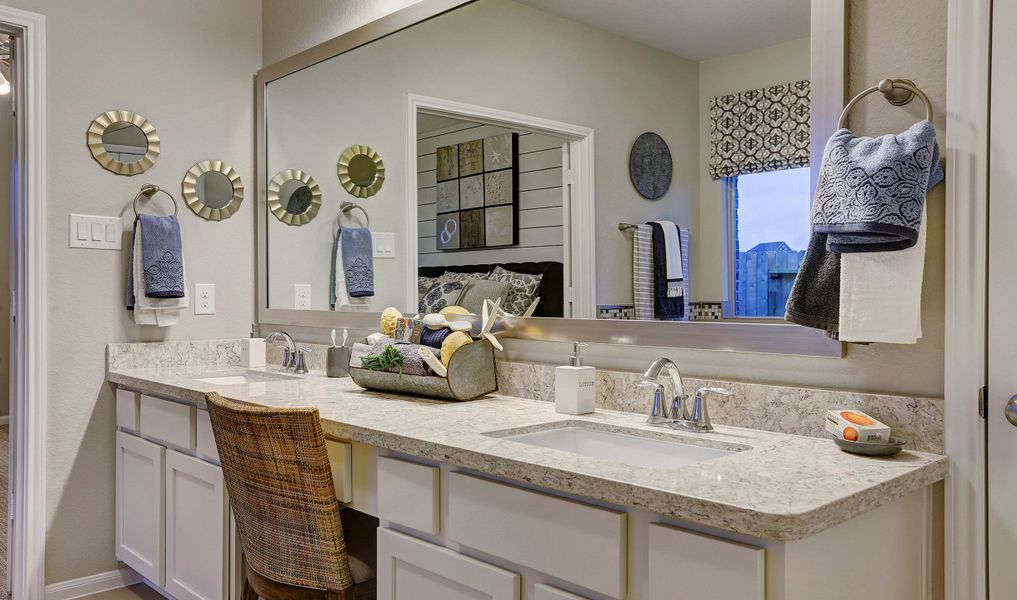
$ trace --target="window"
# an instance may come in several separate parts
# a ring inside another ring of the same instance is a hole
[[[725,178],[723,184],[727,207],[729,239],[728,249],[729,281],[733,288],[733,298],[729,298],[729,309],[735,317],[783,317],[787,300],[810,237],[810,168],[799,168]]]

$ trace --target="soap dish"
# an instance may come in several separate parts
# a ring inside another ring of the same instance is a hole
[[[835,436],[834,435],[833,440],[839,446],[841,450],[854,454],[868,456],[881,456],[883,457],[896,455],[902,450],[906,442],[902,438],[890,437],[888,442],[861,442],[845,440]]]

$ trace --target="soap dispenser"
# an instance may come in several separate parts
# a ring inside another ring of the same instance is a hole
[[[595,386],[596,368],[582,365],[581,350],[589,344],[576,341],[573,345],[573,355],[569,358],[569,366],[560,366],[555,369],[555,410],[559,413],[575,415],[593,413],[595,408],[596,391]]]

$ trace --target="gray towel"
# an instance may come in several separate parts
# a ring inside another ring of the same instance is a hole
[[[333,245],[330,257],[331,266],[330,267],[330,280],[329,284],[330,306],[334,310],[337,304],[336,287],[337,252],[341,233],[341,228],[338,229],[333,237]]]
[[[654,285],[652,239],[652,228],[646,224],[638,224],[633,230],[633,293],[635,316],[636,320],[654,320]]]
[[[342,227],[340,230],[339,241],[341,248],[346,284],[350,297],[365,297],[374,296],[373,250],[371,232],[366,228],[356,228]]]
[[[880,136],[876,138],[858,137],[846,129],[837,130],[826,144],[812,212],[813,231],[827,235],[827,248],[832,252],[842,253],[895,251],[910,248],[916,244],[927,190],[943,179],[943,170],[939,162],[939,149],[933,124],[922,120],[900,134]]]
[[[825,330],[835,338],[839,325],[840,277],[840,254],[827,251],[827,234],[813,232],[805,255],[787,301],[785,319],[790,322],[812,328]]]
[[[181,238],[179,224],[175,216],[165,216],[141,215],[137,218],[141,228],[142,261],[146,287],[146,296],[152,298],[182,298],[185,294],[185,286],[183,270]]]

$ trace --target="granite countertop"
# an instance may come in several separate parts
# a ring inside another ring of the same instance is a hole
[[[272,407],[318,407],[325,434],[596,500],[647,511],[760,538],[778,540],[802,539],[941,480],[948,474],[949,464],[946,456],[907,451],[890,458],[864,458],[842,452],[829,440],[716,425],[716,431],[706,434],[682,433],[646,425],[644,415],[607,411],[581,416],[556,414],[552,403],[494,395],[470,402],[456,403],[362,390],[349,379],[330,379],[316,372],[297,378],[229,385],[205,383],[195,379],[234,375],[258,371],[238,368],[176,368],[112,369],[106,377],[110,383],[154,395],[204,405],[204,392],[215,391],[231,399]],[[670,469],[638,467],[499,438],[508,430],[525,431],[578,423],[598,429],[624,431],[648,437],[742,451],[700,463]]]

